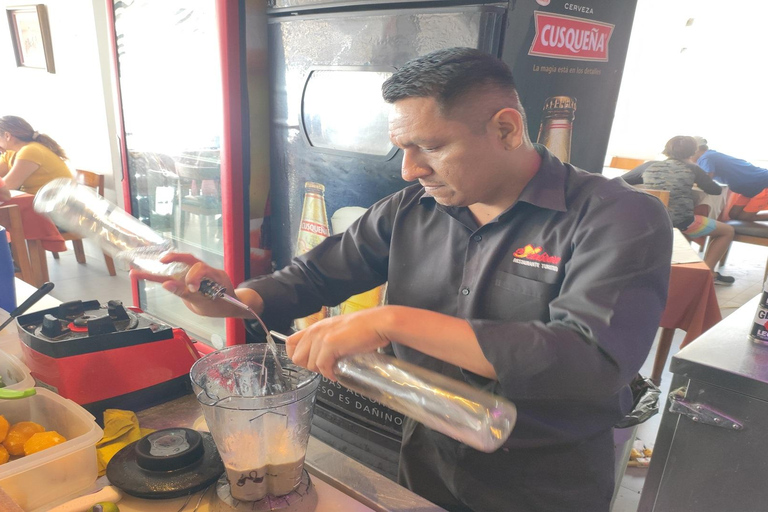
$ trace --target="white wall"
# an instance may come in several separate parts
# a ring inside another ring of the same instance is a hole
[[[0,23],[0,115],[18,115],[28,120],[37,131],[50,135],[63,147],[70,157],[69,165],[72,169],[81,168],[107,175],[107,197],[112,200],[121,198],[121,193],[116,196],[113,176],[120,168],[112,94],[105,0],[45,0],[48,11],[56,72],[52,74],[40,69],[18,68],[14,59],[12,42],[8,24],[4,21]],[[6,7],[26,4],[17,0],[0,0],[4,16]]]
[[[668,139],[676,135],[700,135],[708,139],[711,148],[758,163],[768,164],[768,144],[763,143],[767,132],[764,119],[768,111],[765,94],[768,83],[766,65],[768,53],[764,26],[768,17],[768,4],[761,0],[639,0],[608,150],[608,159],[614,155],[644,158],[656,158]],[[686,27],[686,21],[692,18],[694,23]]]

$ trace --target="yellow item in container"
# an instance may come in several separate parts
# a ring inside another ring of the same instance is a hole
[[[14,456],[20,456],[24,455],[24,443],[36,433],[46,431],[42,425],[28,421],[22,421],[11,426],[5,439],[3,444],[9,453]]]
[[[1,465],[5,463],[10,459],[10,455],[7,450],[3,445],[0,445],[0,465]]]
[[[7,420],[4,416],[0,415],[0,442],[4,441],[8,433],[10,426],[9,422]]]
[[[23,447],[24,455],[27,456],[57,445],[66,441],[65,437],[55,431],[46,431],[44,432],[39,432],[34,434],[24,443]]]
[[[137,418],[134,412],[130,411],[113,409],[108,409],[104,411],[104,434],[101,440],[96,444],[97,451],[98,473],[100,477],[105,474],[107,464],[116,453],[125,446],[140,439],[155,430],[151,429],[141,429]]]

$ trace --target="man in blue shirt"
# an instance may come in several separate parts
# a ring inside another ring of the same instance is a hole
[[[768,187],[768,169],[757,167],[746,161],[709,149],[705,138],[694,136],[699,146],[697,151],[691,159],[718,181],[727,184],[732,191],[750,198],[755,196]]]

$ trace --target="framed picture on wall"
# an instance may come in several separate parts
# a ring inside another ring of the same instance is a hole
[[[17,66],[22,67],[45,69],[50,73],[55,73],[52,45],[46,6],[42,4],[6,8]]]

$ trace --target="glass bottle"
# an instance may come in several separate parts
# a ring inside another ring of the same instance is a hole
[[[296,256],[306,253],[319,244],[330,235],[324,195],[325,187],[321,184],[313,182],[306,182],[303,206],[297,241]],[[306,317],[294,320],[294,328],[299,331],[328,316],[327,308],[323,306],[319,311]]]
[[[763,292],[760,299],[749,336],[755,343],[768,344],[768,280],[766,280],[763,287]]]
[[[544,104],[542,118],[537,142],[544,145],[559,159],[565,163],[570,162],[572,127],[575,118],[576,104],[576,99],[568,96],[555,96],[547,98]]]

